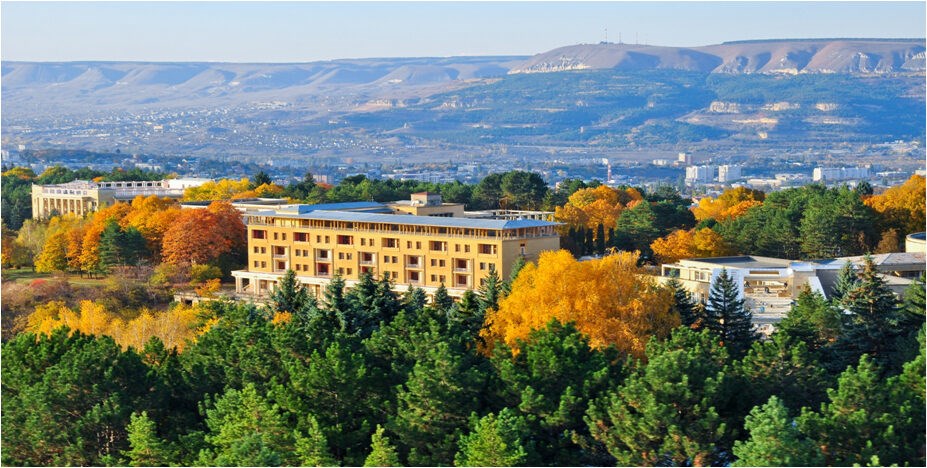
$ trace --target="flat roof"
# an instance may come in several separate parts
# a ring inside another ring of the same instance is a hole
[[[547,221],[525,219],[519,220],[478,219],[455,217],[437,217],[387,214],[313,209],[308,211],[294,212],[266,211],[252,212],[250,216],[260,216],[277,217],[293,219],[307,219],[341,221],[399,224],[411,225],[501,230],[538,227],[555,226],[561,224]],[[314,207],[323,205],[308,205]]]
[[[753,256],[732,256],[728,257],[716,257],[683,259],[679,262],[694,262],[715,265],[722,267],[728,266],[738,268],[788,268],[793,261],[789,260],[769,257]]]

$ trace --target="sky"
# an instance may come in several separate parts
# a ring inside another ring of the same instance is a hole
[[[345,58],[481,55],[532,55],[562,46],[604,41],[646,44],[668,46],[701,46],[736,40],[796,38],[925,38],[926,2],[553,2],[217,2],[20,2],[0,1],[0,59],[23,61],[202,61],[225,62],[304,62]]]

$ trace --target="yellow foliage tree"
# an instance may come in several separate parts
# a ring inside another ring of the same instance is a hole
[[[578,190],[571,195],[564,206],[555,208],[555,220],[565,223],[569,227],[583,227],[594,231],[600,223],[605,227],[606,231],[616,225],[618,217],[624,209],[643,199],[642,195],[635,189],[631,188],[621,189],[616,189],[603,185],[597,187]]]
[[[251,184],[248,178],[241,178],[240,180],[224,179],[214,182],[207,182],[199,186],[186,188],[184,192],[183,201],[200,201],[229,200],[235,198],[238,194],[249,191]]]
[[[872,208],[878,213],[882,223],[882,229],[896,228],[903,235],[923,231],[925,227],[925,189],[925,176],[913,175],[904,184],[888,189],[884,193],[867,198],[864,203]]]
[[[709,197],[702,198],[699,202],[698,206],[692,208],[693,214],[698,221],[702,221],[708,219],[713,219],[720,221],[735,218],[744,214],[749,208],[760,205],[765,198],[764,192],[741,187],[737,187],[726,190],[717,199]]]
[[[656,239],[650,246],[660,263],[672,263],[685,258],[695,258],[716,257],[732,255],[736,252],[720,235],[709,228],[705,228],[698,230],[677,230],[665,237]]]
[[[578,330],[588,335],[592,346],[599,347],[614,345],[621,351],[642,358],[646,343],[652,336],[665,337],[679,322],[679,317],[671,313],[672,293],[656,284],[637,267],[638,252],[619,252],[598,260],[577,262],[567,250],[542,253],[536,266],[530,263],[523,268],[513,284],[511,293],[500,302],[498,310],[489,312],[486,319],[488,326],[482,333],[489,343],[500,340],[517,349],[517,341],[526,338],[531,330],[543,328],[553,317],[562,322],[574,322]]]

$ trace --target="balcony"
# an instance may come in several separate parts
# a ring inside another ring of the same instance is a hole
[[[410,269],[421,269],[423,268],[423,264],[419,263],[406,263],[405,266],[405,268]]]
[[[375,266],[376,264],[376,262],[375,261],[371,259],[372,260],[361,260],[359,261],[359,265],[364,266]]]

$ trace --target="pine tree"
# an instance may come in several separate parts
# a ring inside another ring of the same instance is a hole
[[[296,313],[304,309],[308,302],[309,293],[302,284],[296,277],[296,272],[289,268],[273,289],[269,297],[270,302],[273,310],[277,312],[283,312]]]
[[[299,458],[301,466],[319,467],[338,466],[337,460],[331,454],[328,447],[327,439],[322,431],[316,418],[310,414],[307,418],[308,422],[308,430],[306,436],[301,435],[298,431],[294,433],[295,447],[295,451]]]
[[[617,466],[669,466],[678,465],[697,466],[722,465],[730,462],[730,453],[733,436],[732,427],[721,412],[731,405],[733,395],[732,379],[726,375],[725,366],[728,356],[725,348],[718,346],[716,339],[706,330],[699,333],[683,327],[677,327],[667,341],[651,340],[647,347],[647,366],[641,366],[617,389],[594,401],[587,412],[585,420],[593,437],[602,443],[617,460]]]
[[[524,256],[519,255],[516,258],[511,267],[511,272],[508,279],[503,283],[502,296],[507,296],[511,291],[511,287],[518,275],[526,264],[526,260]]]
[[[436,311],[446,314],[453,307],[454,303],[453,299],[449,296],[445,286],[442,282],[435,292],[433,297],[432,306]]]
[[[858,286],[859,282],[859,277],[852,262],[848,261],[840,268],[832,293],[832,299],[839,302],[845,295]]]
[[[504,408],[497,416],[491,413],[478,420],[470,434],[461,437],[459,444],[459,450],[455,458],[455,466],[472,466],[477,467],[492,466],[501,467],[522,466],[528,457],[522,440],[528,435],[524,418],[519,416],[511,408]]]
[[[451,307],[451,316],[452,322],[466,331],[467,335],[470,339],[478,339],[480,330],[483,326],[484,314],[481,309],[478,297],[472,290],[465,291],[460,300]]]
[[[710,290],[708,303],[705,309],[705,327],[721,339],[723,346],[727,348],[732,358],[740,358],[745,354],[757,337],[752,321],[752,313],[744,307],[744,302],[741,298],[734,280],[728,273],[726,269],[722,269],[712,286]]]
[[[397,397],[397,411],[389,426],[401,444],[409,449],[408,464],[434,466],[451,464],[457,449],[457,442],[462,428],[466,427],[469,415],[480,408],[480,394],[484,377],[473,365],[474,358],[469,352],[454,348],[445,341],[437,341],[430,344],[423,357],[415,364],[405,384],[400,387]]]
[[[484,313],[488,310],[492,309],[494,310],[498,309],[498,303],[502,296],[502,283],[493,263],[490,263],[489,270],[484,282],[479,289],[479,301],[481,312]]]
[[[388,437],[384,435],[385,429],[378,424],[376,430],[371,437],[371,452],[367,457],[364,464],[365,467],[394,467],[401,466],[396,448],[390,442]]]
[[[676,278],[671,278],[666,284],[673,292],[674,297],[673,310],[679,314],[682,326],[697,330],[702,327],[704,320],[703,313],[700,306],[693,301],[691,295]]]
[[[165,466],[172,461],[167,445],[157,435],[154,421],[150,420],[146,412],[139,413],[132,413],[129,424],[126,428],[130,449],[122,454],[129,459],[129,466]]]
[[[325,306],[328,310],[342,316],[346,313],[347,307],[344,290],[345,286],[344,280],[341,276],[336,274],[325,288],[323,294]]]
[[[795,426],[788,414],[788,410],[776,396],[772,396],[765,405],[754,408],[746,418],[745,429],[750,435],[748,439],[734,442],[733,452],[738,459],[734,466],[823,466],[824,458],[812,440],[806,439]]]
[[[837,344],[837,350],[845,365],[852,365],[864,354],[868,354],[872,360],[889,372],[897,371],[903,363],[895,360],[894,347],[897,339],[906,333],[899,327],[900,317],[898,300],[879,275],[871,257],[865,256],[864,266],[859,275],[859,282],[855,288],[847,292],[843,298],[842,303],[848,313],[843,315],[844,321],[843,327],[844,331]]]
[[[402,304],[406,311],[412,313],[417,313],[425,307],[427,303],[427,297],[423,290],[410,285],[406,293],[403,295]]]
[[[597,227],[596,231],[595,248],[597,254],[603,254],[605,251],[605,232],[604,225],[600,223]]]

